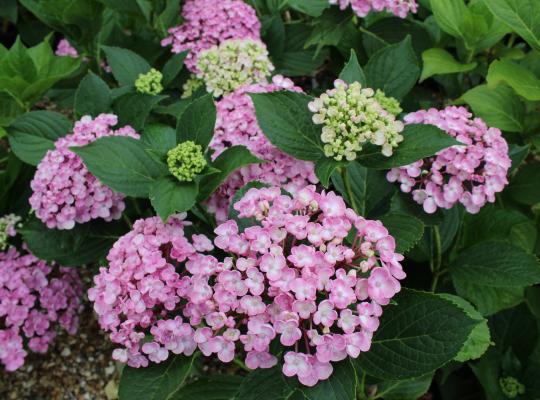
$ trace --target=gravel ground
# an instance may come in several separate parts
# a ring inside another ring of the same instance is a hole
[[[48,353],[44,354],[29,353],[24,366],[20,369],[12,373],[6,373],[0,367],[0,399],[5,400],[111,400],[116,399],[117,385],[119,376],[117,367],[111,359],[112,347],[106,335],[100,330],[90,304],[86,302],[78,333],[73,336],[62,333],[54,341]],[[89,277],[83,277],[85,283],[89,281]]]

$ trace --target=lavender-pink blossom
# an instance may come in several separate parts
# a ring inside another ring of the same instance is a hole
[[[464,205],[468,213],[476,213],[488,202],[494,202],[496,193],[501,192],[508,183],[507,174],[511,164],[508,152],[508,145],[498,128],[490,128],[479,118],[473,118],[472,114],[464,107],[450,106],[442,110],[432,109],[415,112],[405,117],[406,124],[432,124],[444,130],[464,145],[451,147],[438,152],[435,156],[424,159],[403,167],[395,168],[388,172],[387,179],[391,182],[399,182],[401,190],[406,193],[412,192],[413,198],[417,203],[422,204],[426,213],[433,213],[439,208],[449,209],[459,202]]]
[[[229,39],[260,39],[260,30],[261,26],[254,9],[241,0],[186,0],[182,10],[183,24],[169,29],[169,36],[161,41],[162,46],[172,45],[172,53],[179,53],[186,50],[190,50],[185,62],[186,66],[193,72],[197,72],[196,61],[200,52]]]
[[[372,11],[378,12],[385,11],[395,15],[401,18],[405,18],[410,13],[416,13],[418,9],[418,5],[416,0],[329,0],[330,4],[338,4],[342,10],[350,5],[354,12],[360,17],[364,17]]]
[[[30,199],[30,203],[38,218],[44,222],[49,228],[72,229],[76,223],[84,223],[93,219],[102,218],[108,221],[120,218],[122,211],[126,208],[123,200],[124,196],[115,192],[103,184],[88,171],[81,158],[69,149],[72,147],[83,146],[101,137],[110,136],[129,136],[135,138],[140,137],[129,125],[115,130],[111,128],[117,124],[117,116],[110,114],[102,114],[94,119],[88,116],[83,117],[75,123],[73,133],[61,138],[56,141],[54,150],[49,150],[38,166],[34,177],[31,183],[33,193]]]
[[[78,52],[71,44],[67,39],[63,38],[58,42],[57,47],[54,53],[58,56],[66,56],[74,58],[76,58],[79,56]]]
[[[11,247],[5,252],[0,252],[0,361],[8,371],[14,371],[23,365],[28,349],[35,352],[43,353],[47,351],[51,342],[56,336],[58,327],[62,328],[70,334],[75,334],[78,324],[78,315],[81,309],[82,284],[75,269],[58,267],[38,259],[23,247],[23,252],[17,251],[15,247]]]
[[[217,103],[217,119],[215,132],[210,147],[214,152],[213,157],[215,158],[230,146],[239,145],[246,146],[254,155],[267,162],[259,164],[248,165],[231,174],[228,178],[211,197],[208,204],[209,211],[215,214],[217,220],[222,222],[226,219],[230,202],[237,191],[251,181],[258,181],[273,186],[281,186],[291,193],[295,193],[300,189],[310,184],[316,184],[318,180],[314,172],[314,167],[313,163],[295,159],[279,150],[268,141],[258,124],[253,103],[248,93],[267,93],[282,90],[301,91],[291,80],[278,75],[273,77],[272,83],[246,86],[225,97]]]

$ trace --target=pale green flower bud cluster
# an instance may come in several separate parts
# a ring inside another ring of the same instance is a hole
[[[499,384],[503,393],[506,397],[511,399],[515,398],[519,395],[525,394],[525,386],[516,379],[516,378],[508,376],[509,377],[504,377],[499,379]]]
[[[231,93],[241,86],[266,82],[267,78],[275,68],[269,59],[267,49],[263,42],[251,39],[231,39],[225,41],[220,44],[209,49],[201,52],[198,58],[197,63],[198,72],[197,77],[206,83],[207,91],[217,97]]]
[[[345,159],[349,161],[355,160],[358,154],[366,143],[371,143],[382,147],[382,155],[391,156],[394,149],[404,140],[401,134],[405,125],[395,117],[402,111],[397,100],[386,97],[382,92],[376,93],[371,88],[363,88],[357,81],[349,85],[339,79],[335,84],[335,88],[328,91],[309,103],[309,108],[313,113],[313,123],[323,125],[321,138],[324,145],[325,155],[339,161]]]
[[[15,236],[16,232],[15,228],[20,226],[21,217],[14,214],[9,214],[0,218],[0,251],[4,251],[7,247],[7,242],[9,237]]]
[[[137,91],[141,93],[153,95],[157,95],[163,91],[162,80],[163,77],[161,72],[153,68],[146,74],[140,74],[135,82],[135,86]]]
[[[167,160],[168,168],[172,175],[182,182],[189,182],[193,181],[195,177],[203,171],[207,163],[202,150],[202,147],[192,141],[187,141],[177,145],[176,147],[168,151],[167,156]]]
[[[183,92],[181,96],[182,99],[188,98],[192,96],[198,89],[204,85],[204,82],[196,77],[195,75],[191,75],[185,83],[184,82],[183,88]]]

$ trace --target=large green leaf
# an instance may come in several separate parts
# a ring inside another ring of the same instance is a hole
[[[396,241],[396,251],[399,253],[405,253],[409,250],[421,239],[424,232],[424,224],[418,219],[409,215],[398,213],[389,213],[382,217],[381,216],[381,221],[395,239]]]
[[[356,211],[361,215],[369,217],[372,212],[377,211],[394,194],[396,190],[395,186],[388,182],[384,172],[367,168],[355,162],[348,164],[346,168],[347,176],[350,182],[352,194],[356,207]],[[331,178],[334,186],[345,199],[348,204],[352,204],[351,200],[344,184],[342,175],[335,171]]]
[[[518,94],[528,100],[535,101],[540,100],[540,80],[530,71],[526,68],[509,60],[501,60],[499,61],[495,61],[490,65],[487,77],[488,86],[495,87],[501,83],[504,83],[510,86]]]
[[[483,0],[485,4],[497,18],[516,32],[533,48],[540,51],[540,18],[540,3],[535,0]]]
[[[25,112],[24,106],[13,96],[9,93],[4,91],[0,91],[0,126],[6,126],[10,124],[14,119]]]
[[[351,50],[350,58],[348,62],[340,73],[339,78],[340,79],[350,84],[354,82],[359,82],[362,86],[366,86],[366,77],[364,72],[360,65],[356,54],[354,50]]]
[[[457,38],[463,39],[470,48],[477,37],[475,34],[474,18],[469,9],[463,0],[430,0],[430,4],[432,9],[433,14],[440,28],[447,33]]]
[[[171,400],[230,400],[234,398],[243,379],[242,377],[235,375],[212,375],[208,377],[203,377],[194,382],[188,384],[175,393],[171,398]]]
[[[233,146],[222,152],[210,166],[220,171],[219,173],[213,174],[203,177],[200,183],[200,187],[199,200],[201,201],[209,197],[232,172],[243,166],[250,164],[261,162],[261,160],[256,157],[244,146]]]
[[[385,47],[375,53],[369,60],[365,68],[365,72],[368,86],[374,89],[380,89],[387,95],[400,100],[404,98],[416,84],[420,75],[420,69],[416,55],[415,55],[410,36],[407,36],[402,42]]]
[[[143,143],[130,137],[110,136],[101,138],[83,147],[70,148],[80,156],[90,172],[98,178],[101,182],[115,190],[130,196],[141,197],[149,197],[150,188],[157,179],[168,174],[168,170],[166,165],[157,161],[148,154]]]
[[[486,85],[480,85],[471,89],[462,95],[461,99],[468,104],[476,115],[481,118],[490,126],[496,127],[502,130],[512,132],[521,132],[524,128],[524,121],[525,107],[519,97],[515,94],[511,88],[502,85],[494,87],[490,87]]]
[[[519,169],[518,173],[512,180],[510,185],[507,190],[510,196],[519,203],[532,206],[540,201],[540,186],[538,183],[538,178],[540,175],[540,164],[536,163],[528,164]]]
[[[120,125],[131,125],[136,130],[142,130],[145,126],[147,120],[154,107],[168,96],[160,95],[154,96],[149,94],[137,93],[131,93],[131,92],[123,95],[116,99],[115,99],[113,107],[115,112],[118,116]]]
[[[462,145],[456,139],[434,125],[413,124],[411,125],[406,125],[402,133],[404,141],[398,145],[391,157],[386,157],[381,154],[379,146],[369,145],[365,147],[358,157],[358,162],[363,165],[369,168],[382,169],[387,169],[407,165],[424,158],[431,156],[448,147],[455,145]]]
[[[25,114],[19,117],[8,127],[9,141],[12,149],[17,156],[26,163],[33,165],[37,165],[45,155],[47,151],[54,148],[54,142],[59,138],[66,135],[70,131],[72,126],[69,120],[61,114],[49,111],[34,111]]]
[[[377,397],[387,400],[416,400],[420,398],[428,391],[433,379],[433,373],[429,373],[421,377],[404,380],[385,381],[377,382]]]
[[[490,332],[487,321],[473,306],[461,297],[449,294],[441,294],[440,296],[451,301],[467,313],[468,316],[477,321],[476,325],[471,332],[458,355],[454,358],[457,362],[464,362],[480,358],[487,350],[491,343],[491,339]]]
[[[110,111],[112,100],[110,90],[106,83],[100,78],[90,71],[86,77],[81,82],[75,94],[75,111],[79,116],[88,115],[95,117],[101,113],[105,113]]]
[[[163,85],[166,87],[173,83],[175,79],[183,68],[184,66],[184,61],[189,51],[184,51],[173,56],[166,62],[163,68]]]
[[[48,261],[54,261],[66,266],[80,266],[99,261],[109,250],[114,242],[123,234],[122,225],[114,222],[110,223],[98,220],[83,224],[77,224],[72,230],[64,230],[50,229],[40,221],[34,218],[24,224],[20,232],[30,250],[36,257]]]
[[[315,17],[322,15],[323,11],[330,7],[330,3],[326,0],[286,0],[286,3],[292,8],[299,11],[309,15]]]
[[[122,373],[119,388],[119,400],[171,400],[175,398],[184,384],[191,371],[196,355],[190,357],[178,356],[172,356],[165,362],[158,364],[151,364],[145,368],[137,368],[125,367]]]
[[[478,63],[474,62],[463,64],[457,61],[450,53],[443,49],[439,48],[434,48],[426,50],[422,54],[423,64],[423,68],[420,81],[421,82],[432,76],[458,73],[471,71],[476,68],[477,64]]]
[[[146,74],[151,68],[150,64],[142,57],[130,50],[122,48],[116,47],[102,46],[107,57],[107,64],[111,67],[113,75],[121,85],[132,86],[140,74]]]
[[[540,265],[536,257],[526,252],[522,249],[506,242],[498,241],[487,241],[472,246],[460,253],[456,259],[451,262],[450,271],[454,280],[468,282],[473,282],[478,285],[493,287],[512,287],[531,286],[540,282]]]
[[[350,360],[348,359],[333,365],[333,372],[329,379],[321,381],[313,387],[303,387],[301,390],[307,400],[349,400],[355,398],[356,390],[356,375],[355,370]]]
[[[208,94],[193,101],[186,109],[178,121],[177,130],[177,142],[192,141],[202,146],[203,150],[205,150],[213,137],[216,120],[216,109],[212,95]]]
[[[359,357],[357,363],[361,369],[370,375],[381,379],[398,380],[420,377],[435,370],[453,359],[460,351],[476,323],[460,308],[451,302],[435,294],[404,289],[395,298],[396,305],[390,305],[386,307],[381,318],[379,329],[375,332],[370,350]]]
[[[473,303],[483,315],[489,315],[501,310],[515,305],[523,300],[524,288],[540,282],[540,265],[535,257],[522,249],[506,242],[498,241],[486,241],[472,246],[460,253],[450,266],[450,271],[454,285],[458,294]]]
[[[242,382],[236,395],[234,400],[281,400],[290,398],[296,390],[295,386],[291,386],[283,374],[280,365],[269,369],[257,369],[247,375]]]
[[[151,185],[149,196],[152,204],[157,213],[163,221],[167,221],[168,217],[174,213],[188,211],[195,204],[198,193],[198,186],[196,182],[180,182],[170,175],[157,180]]]
[[[283,91],[270,93],[250,94],[255,106],[258,123],[264,133],[271,143],[293,157],[303,160],[314,161],[325,155],[320,138],[322,128],[312,122],[312,114],[308,108],[308,102],[313,101],[311,97],[301,93]]]

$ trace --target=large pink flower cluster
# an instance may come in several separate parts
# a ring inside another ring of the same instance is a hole
[[[508,154],[508,145],[498,128],[489,128],[480,118],[472,118],[472,114],[464,107],[449,106],[443,110],[432,109],[415,112],[405,117],[406,123],[411,124],[421,123],[435,125],[457,139],[464,146],[453,146],[439,152],[434,156],[403,167],[395,168],[388,172],[387,179],[391,182],[400,182],[402,192],[411,192],[415,201],[423,206],[426,213],[433,213],[439,208],[449,209],[459,202],[464,205],[468,213],[477,213],[486,202],[494,202],[496,193],[501,192],[508,183],[507,173],[512,163]]]
[[[405,18],[410,13],[416,13],[418,9],[418,5],[416,0],[329,0],[330,4],[338,4],[342,10],[350,5],[356,14],[361,17],[365,17],[372,11],[380,12],[385,11],[395,15],[401,18]]]
[[[214,244],[204,235],[193,235],[190,243],[184,235],[185,222],[179,217],[172,217],[166,225],[157,217],[137,221],[133,230],[117,242],[108,256],[109,268],[102,268],[88,297],[94,302],[102,327],[110,331],[112,341],[123,346],[114,352],[113,357],[136,367],[166,360],[170,353],[191,355],[197,347],[207,356],[214,354],[223,362],[231,362],[238,353],[245,354],[246,365],[252,369],[273,367],[277,362],[276,356],[270,353],[270,343],[277,338],[285,348],[283,372],[286,376],[297,376],[302,384],[311,386],[332,375],[332,363],[368,351],[384,305],[400,290],[399,280],[406,277],[399,262],[404,258],[395,252],[395,241],[379,221],[366,220],[347,208],[343,199],[333,193],[317,193],[313,185],[299,191],[296,196],[283,195],[279,187],[249,190],[235,206],[242,218],[251,218],[255,223],[241,233],[235,221],[230,220],[216,227]],[[213,250],[214,246],[230,254],[221,261],[205,253]],[[349,243],[346,239],[354,228],[355,236]]]
[[[38,166],[34,177],[31,183],[33,193],[30,199],[30,203],[38,218],[44,222],[49,228],[72,229],[76,223],[84,223],[93,219],[102,218],[108,221],[120,218],[122,212],[125,208],[122,195],[114,192],[108,187],[104,185],[88,171],[81,158],[69,149],[72,147],[83,146],[101,137],[108,136],[129,136],[135,138],[140,137],[129,125],[115,130],[111,128],[117,124],[117,116],[110,114],[102,114],[94,119],[88,116],[82,117],[74,126],[73,133],[61,138],[56,141],[54,150],[49,150]]]
[[[280,186],[291,193],[295,193],[300,189],[310,184],[316,184],[318,180],[314,172],[314,167],[313,163],[295,159],[281,151],[270,143],[260,128],[258,124],[253,103],[248,93],[267,93],[282,90],[301,91],[291,80],[278,75],[273,77],[272,83],[246,86],[225,97],[217,103],[217,119],[215,133],[209,148],[214,149],[213,159],[230,146],[239,145],[246,146],[254,155],[267,162],[259,164],[248,165],[231,174],[228,178],[211,197],[208,204],[209,211],[215,214],[218,221],[222,222],[227,218],[228,210],[231,201],[237,191],[251,181],[258,181],[273,186]]]
[[[81,310],[82,285],[76,270],[69,268],[58,268],[38,259],[26,250],[22,253],[11,247],[5,252],[0,252],[0,361],[8,371],[13,371],[23,366],[27,353],[25,346],[32,351],[42,353],[46,352],[51,342],[56,336],[58,326],[64,329],[70,334],[75,334],[78,324],[78,315]]]
[[[172,45],[172,52],[179,53],[186,50],[190,50],[185,62],[187,67],[193,72],[197,72],[196,61],[200,52],[208,49],[228,39],[260,39],[260,23],[253,8],[241,0],[186,0],[182,10],[183,24],[169,29],[169,36],[161,41],[162,46]]]

